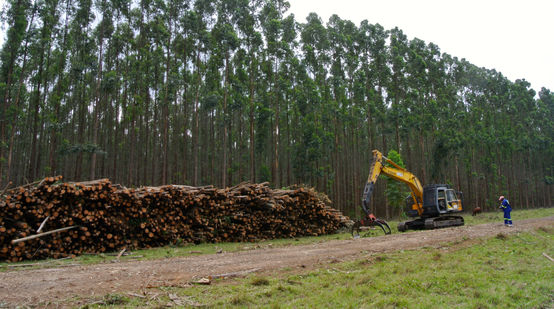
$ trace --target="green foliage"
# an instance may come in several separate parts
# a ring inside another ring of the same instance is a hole
[[[388,201],[390,205],[396,208],[400,208],[404,205],[404,201],[408,193],[405,184],[399,182],[393,179],[387,178],[387,186],[385,192]],[[394,150],[390,150],[387,155],[388,158],[399,166],[404,168],[405,166],[403,161],[399,153]],[[386,165],[393,168],[397,168],[388,163]]]
[[[99,145],[94,144],[90,144],[86,143],[88,144],[63,144],[58,151],[61,156],[72,155],[72,154],[83,153],[87,153],[91,154],[94,153],[103,155],[107,154],[107,152],[101,149]]]
[[[271,177],[271,173],[270,168],[266,165],[262,165],[259,170],[258,173],[258,181],[263,182],[270,181]]]
[[[525,207],[536,207],[550,200],[554,191],[554,96],[549,89],[533,90],[525,79],[510,81],[498,71],[475,66],[466,60],[443,53],[436,44],[407,36],[400,28],[388,29],[364,20],[358,25],[335,14],[325,21],[315,13],[297,17],[287,13],[289,2],[282,0],[206,0],[186,1],[88,0],[20,1],[8,0],[2,18],[7,37],[0,54],[0,184],[3,188],[8,180],[18,184],[53,173],[84,179],[100,173],[123,185],[161,185],[165,182],[224,185],[261,179],[275,181],[275,187],[303,182],[327,193],[339,209],[354,214],[371,157],[371,149],[396,150],[403,154],[407,167],[425,183],[451,183],[465,193],[466,204],[482,206],[502,189]],[[375,194],[376,214],[382,214],[385,194]]]

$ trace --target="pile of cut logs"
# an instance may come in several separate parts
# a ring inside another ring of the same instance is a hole
[[[76,183],[61,183],[62,176],[46,178],[38,183],[19,187],[6,192],[0,200],[0,259],[14,262],[29,259],[60,258],[88,253],[100,253],[119,250],[123,248],[147,248],[179,243],[224,242],[237,242],[333,233],[349,220],[339,212],[327,206],[315,191],[301,187],[288,190],[272,190],[267,183],[256,184],[242,183],[231,188],[197,187],[178,185],[170,185],[158,187],[143,187],[132,189],[113,184],[107,179]]]

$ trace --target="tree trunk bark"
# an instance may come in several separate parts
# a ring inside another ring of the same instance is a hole
[[[5,116],[7,113],[8,107],[11,100],[11,87],[13,76],[14,68],[17,56],[17,52],[19,48],[19,41],[18,44],[14,44],[14,45],[10,51],[9,61],[6,79],[5,90],[2,107],[2,117],[0,117],[0,143],[4,144],[6,140],[6,121]],[[0,148],[0,184],[2,184],[3,176],[3,169],[4,165],[3,161],[4,157],[4,148],[2,145]],[[36,3],[35,5],[32,14],[28,29],[26,29],[26,33],[29,33],[33,26],[33,22],[35,14],[36,8]],[[16,7],[15,11],[19,12],[24,9],[22,8],[23,4],[23,0],[18,0],[15,7]],[[26,56],[27,48],[29,39],[26,39],[25,48],[25,58]],[[7,181],[5,182],[9,184],[9,178],[10,176],[8,171]],[[23,79],[24,73],[21,74],[21,79]],[[11,152],[7,155],[11,158]],[[10,170],[11,166],[8,166],[8,170]],[[16,130],[12,127],[12,131]],[[7,160],[11,163],[10,159]],[[9,148],[12,148],[11,144]]]
[[[170,80],[171,46],[172,24],[170,20],[169,33],[168,39],[165,74],[164,100],[162,109],[163,133],[163,156],[162,165],[161,184],[168,184],[169,148],[169,103],[169,97],[168,99]]]
[[[199,144],[199,104],[200,84],[201,80],[200,61],[200,48],[198,48],[197,51],[196,59],[197,75],[196,90],[194,106],[194,127],[192,136],[193,148],[193,186],[199,186],[199,179],[198,175],[199,163],[198,157],[199,147],[198,142]]]
[[[274,101],[275,107],[274,105],[275,115],[274,131],[273,156],[273,183],[275,187],[280,187],[279,170],[279,149],[280,137],[279,139],[280,134],[279,130],[280,114],[278,88],[276,85],[277,67],[277,61],[275,61],[276,72],[274,72],[273,81],[274,89]]]
[[[222,144],[223,155],[221,176],[222,180],[222,187],[226,187],[227,185],[228,161],[228,136],[229,132],[228,128],[231,117],[229,117],[227,109],[228,94],[229,78],[229,52],[228,49],[225,53],[225,84],[224,88],[223,111],[223,146]]]
[[[31,148],[31,152],[29,165],[28,178],[33,181],[36,176],[37,168],[37,154],[38,132],[38,126],[41,96],[41,90],[43,82],[44,59],[45,51],[45,46],[41,46],[40,52],[40,56],[38,73],[37,90],[34,98],[33,109],[33,117],[31,139],[32,137]],[[47,33],[45,27],[41,31],[41,42],[45,42]]]
[[[28,45],[28,39],[25,43],[24,52],[22,66],[18,88],[15,99],[14,105],[16,109],[18,109],[25,77],[27,65]],[[15,133],[17,130],[17,122],[15,118],[11,131],[9,143],[7,163],[6,178],[6,183],[10,182],[12,166],[12,162],[14,145],[14,141]],[[2,184],[2,177],[3,165],[0,161],[0,184]],[[34,19],[34,13],[31,19],[31,26]],[[0,159],[3,155],[0,149]],[[4,108],[7,108],[7,101],[5,105],[4,103]],[[9,91],[8,86],[7,87],[7,92]],[[5,116],[5,110],[3,114]]]
[[[254,102],[254,85],[253,74],[253,70],[251,67],[250,80],[250,91],[249,104],[250,108],[249,113],[249,133],[250,141],[249,139],[250,147],[250,182],[256,182],[256,172],[255,167],[256,169],[255,158],[255,147],[254,124],[254,111],[255,107]]]
[[[100,86],[102,78],[103,51],[103,41],[104,23],[102,20],[100,23],[101,25],[100,30],[99,45],[98,68],[96,85],[95,90],[95,97],[93,121],[92,143],[96,146],[98,142],[99,119],[100,97]],[[90,175],[90,179],[95,179],[96,165],[97,155],[96,150],[91,154]],[[102,0],[103,4],[106,2]]]

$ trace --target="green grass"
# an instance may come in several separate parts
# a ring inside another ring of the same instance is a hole
[[[489,223],[503,223],[503,212],[499,210],[498,211],[492,212],[481,213],[475,216],[472,216],[471,213],[465,213],[461,215],[464,217],[464,225],[475,225]],[[550,216],[554,216],[554,207],[549,208],[525,209],[519,209],[511,211],[511,216],[515,225],[517,221],[526,219],[546,217]],[[400,220],[396,219],[388,221],[389,224],[393,233],[398,233],[397,226],[400,221],[406,221],[412,219],[405,217]]]
[[[176,246],[168,246],[157,248],[138,250],[133,250],[132,255],[120,257],[121,261],[132,260],[146,260],[177,257],[183,257],[206,254],[213,254],[221,251],[228,252],[232,252],[250,250],[261,248],[279,247],[295,245],[300,245],[324,242],[332,240],[351,239],[350,231],[344,231],[339,233],[314,237],[304,237],[283,239],[267,240],[250,243],[223,243],[211,244],[213,243],[195,245],[193,244],[184,244]],[[53,260],[31,261],[26,261],[18,263],[0,263],[0,271],[36,268],[56,267],[71,264],[95,264],[112,261],[116,259],[117,252],[110,254],[104,254],[84,255],[71,259],[57,261]],[[545,217],[554,215],[554,208],[538,208],[540,209],[520,210],[516,210],[512,212],[512,217],[516,226],[518,220],[533,218]],[[493,213],[482,213],[475,217],[468,215],[464,215],[466,225],[471,225],[495,222],[502,223],[503,212],[495,212]],[[391,220],[389,223],[393,233],[398,233],[397,228],[398,220]],[[381,230],[370,231],[370,236],[379,236],[383,235]],[[17,265],[25,265],[25,267],[17,267]],[[30,267],[28,264],[34,264]]]
[[[511,211],[511,216],[515,225],[519,219],[520,220],[543,217],[552,216],[554,215],[554,208],[540,208],[536,209],[520,210],[519,209]],[[475,216],[470,216],[472,214],[464,215],[465,225],[473,225],[494,222],[503,223],[503,213],[500,209],[499,211],[482,213]]]
[[[253,276],[232,280],[220,280],[209,286],[194,286],[187,288],[166,288],[158,290],[166,295],[155,301],[147,301],[142,298],[130,298],[110,296],[107,300],[126,299],[125,307],[154,307],[171,303],[170,294],[184,300],[189,304],[201,304],[212,307],[317,308],[553,308],[554,301],[554,264],[542,255],[543,252],[554,257],[554,229],[542,228],[532,232],[507,235],[500,233],[490,239],[467,240],[436,249],[429,248],[370,255],[356,261],[327,265],[322,268],[298,273],[292,271]]]

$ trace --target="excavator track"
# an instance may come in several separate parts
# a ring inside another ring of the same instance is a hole
[[[415,220],[411,221],[401,222],[398,225],[398,231],[403,232],[409,230],[436,229],[456,226],[460,226],[464,225],[464,221],[463,217],[459,216],[440,216],[442,217],[426,218],[422,218]]]

